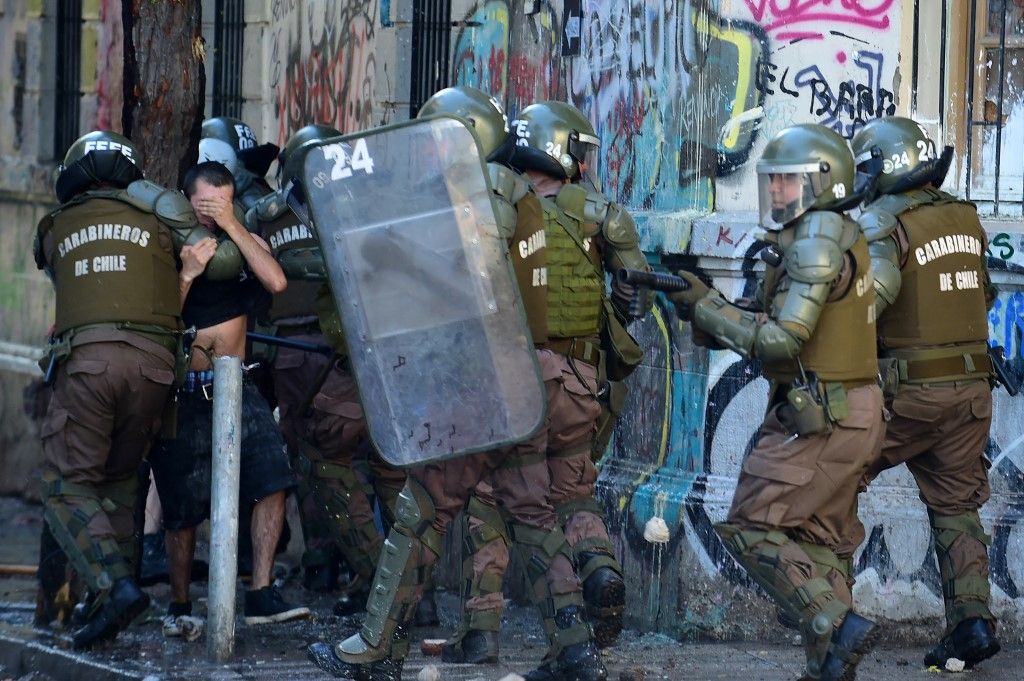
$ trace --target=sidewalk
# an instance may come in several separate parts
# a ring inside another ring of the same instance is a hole
[[[156,603],[148,618],[120,635],[115,642],[84,655],[67,652],[67,639],[31,627],[34,590],[33,578],[0,576],[0,681],[128,680],[181,681],[188,679],[246,680],[281,679],[296,680],[329,678],[305,659],[305,645],[316,640],[334,640],[357,629],[358,621],[329,616],[331,597],[310,600],[308,594],[290,582],[284,589],[287,598],[310,605],[318,616],[312,620],[278,625],[247,627],[238,617],[235,661],[221,667],[207,662],[204,638],[192,643],[162,638],[159,620],[168,602],[165,584],[149,590]],[[664,636],[627,631],[606,656],[610,681],[651,681],[655,679],[774,681],[793,681],[802,671],[802,648],[786,643],[782,633],[778,642],[681,643]],[[441,593],[440,599],[442,627],[414,631],[413,654],[407,662],[403,679],[414,680],[425,665],[435,664],[444,681],[497,681],[511,673],[524,673],[535,667],[545,649],[538,618],[530,608],[509,606],[505,617],[500,665],[494,666],[449,665],[419,653],[419,639],[441,638],[454,629],[458,601],[453,594]],[[39,531],[38,508],[10,499],[0,499],[0,563],[33,563]],[[887,646],[871,654],[856,677],[861,681],[943,678],[921,666],[924,648]],[[1015,644],[968,676],[972,681],[1016,681],[1024,675],[1024,646]],[[198,609],[205,612],[204,585],[193,586]],[[241,588],[237,612],[241,614]]]

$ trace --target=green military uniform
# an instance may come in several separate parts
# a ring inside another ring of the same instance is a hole
[[[36,241],[36,262],[52,277],[57,295],[52,361],[57,362],[50,405],[42,426],[44,520],[94,597],[85,626],[74,635],[74,645],[82,647],[114,634],[149,603],[133,580],[137,530],[134,524],[138,469],[156,435],[174,383],[181,325],[176,253],[182,245],[209,234],[197,228],[188,202],[180,195],[141,180],[131,141],[113,133],[95,132],[84,136],[70,148],[56,186],[64,205],[40,221]],[[96,177],[123,189],[97,189]],[[221,253],[220,274],[226,271]]]
[[[367,606],[368,616],[360,632],[332,647],[322,644],[309,647],[310,656],[320,667],[337,674],[352,673],[375,679],[398,679],[408,647],[405,628],[422,588],[424,574],[430,574],[440,552],[443,535],[456,514],[466,508],[472,489],[486,490],[486,482],[501,501],[501,515],[492,512],[487,519],[496,536],[467,535],[501,547],[509,540],[522,555],[551,647],[543,665],[528,678],[575,678],[584,681],[606,679],[606,672],[593,646],[591,630],[581,619],[583,603],[580,584],[572,565],[572,554],[549,498],[551,479],[546,457],[550,448],[587,447],[597,413],[595,368],[584,361],[597,361],[597,344],[581,341],[575,350],[572,333],[596,337],[601,310],[600,293],[582,302],[560,292],[551,304],[551,259],[546,247],[548,221],[569,220],[553,201],[527,192],[518,176],[491,165],[491,183],[498,202],[499,233],[511,238],[522,237],[521,262],[515,263],[547,393],[548,418],[538,433],[527,441],[509,449],[430,464],[414,470],[399,499],[396,525],[389,535],[376,572],[374,589]],[[432,104],[449,95],[460,101],[453,112],[469,120],[488,154],[502,147],[507,133],[499,107],[484,94],[471,88],[452,88],[436,95]],[[571,279],[598,292],[603,285],[588,258],[573,245],[557,263],[558,286]],[[577,370],[570,369],[565,355],[544,347],[553,333],[564,333],[565,348],[580,361]],[[579,234],[580,224],[571,221],[570,226]],[[487,623],[497,629],[497,619]]]
[[[986,266],[986,236],[973,205],[931,187],[942,179],[924,175],[935,160],[934,147],[915,122],[895,117],[871,123],[854,139],[855,150],[878,145],[885,159],[906,149],[908,163],[880,176],[879,185],[884,194],[864,209],[859,221],[870,243],[880,308],[877,328],[881,370],[887,377],[887,406],[891,414],[881,456],[868,473],[869,480],[885,469],[905,463],[914,476],[929,515],[939,567],[947,624],[943,643],[926,656],[926,663],[942,665],[953,655],[971,665],[996,653],[1000,647],[994,636],[995,618],[990,609],[988,546],[991,540],[981,525],[978,510],[990,497],[986,448],[992,415],[991,360],[987,353],[988,325],[987,312],[996,296]]]
[[[776,231],[769,234],[783,253],[782,263],[765,273],[762,317],[733,306],[688,273],[691,290],[669,296],[693,325],[716,344],[762,362],[764,374],[771,382],[769,409],[754,448],[744,462],[727,520],[715,527],[734,559],[801,625],[807,657],[807,678],[845,679],[877,637],[876,626],[852,612],[850,565],[834,553],[850,537],[858,545],[865,534],[856,516],[858,482],[880,450],[883,432],[881,392],[875,383],[874,301],[866,240],[854,222],[830,210],[853,191],[852,159],[844,141],[827,128],[807,125],[785,129],[769,143],[757,168],[762,184],[762,224]],[[796,194],[786,194],[787,181],[799,184]]]

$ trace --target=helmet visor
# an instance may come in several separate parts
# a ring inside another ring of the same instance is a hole
[[[589,175],[596,178],[598,173],[598,156],[600,140],[596,137],[585,133],[575,133],[570,136],[568,153],[580,164],[580,176]],[[572,178],[577,180],[582,178]]]
[[[823,189],[819,164],[815,163],[801,166],[772,166],[758,168],[758,183],[761,226],[768,230],[779,231],[785,225],[809,210]]]

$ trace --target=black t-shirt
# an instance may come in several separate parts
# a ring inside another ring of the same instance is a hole
[[[247,267],[243,267],[242,271],[237,278],[223,281],[212,281],[204,277],[200,277],[194,280],[186,298],[182,313],[182,317],[186,327],[194,326],[198,329],[207,328],[242,315],[249,315],[262,307],[268,306],[271,296]]]

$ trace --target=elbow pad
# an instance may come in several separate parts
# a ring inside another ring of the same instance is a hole
[[[902,282],[901,272],[898,265],[898,248],[894,240],[890,238],[869,243],[868,248],[871,258],[871,270],[874,281],[874,288],[877,296],[876,305],[878,316],[889,305],[895,301],[899,294]]]
[[[696,327],[708,334],[720,345],[733,351],[748,359],[756,357],[769,362],[792,359],[798,355],[803,343],[776,322],[760,323],[755,314],[738,308],[725,301],[717,291],[713,290],[694,306],[693,322]]]
[[[695,304],[692,313],[694,326],[708,334],[721,345],[749,359],[752,355],[758,331],[758,323],[754,314],[741,310],[727,302],[719,292],[713,290]]]
[[[243,258],[236,244],[226,235],[221,235],[218,239],[218,246],[214,255],[207,264],[204,275],[207,279],[214,281],[222,281],[237,278],[242,270]],[[193,243],[203,237],[199,237],[190,242]]]
[[[324,261],[319,247],[309,247],[305,248],[295,248],[282,251],[278,256],[278,261],[287,279],[292,280],[320,282],[327,282],[327,275]]]
[[[225,233],[218,237],[199,224],[189,229],[175,228],[170,229],[174,251],[177,255],[185,245],[191,246],[205,238],[215,238],[218,242],[218,246],[214,255],[208,263],[203,276],[210,280],[221,281],[235,278],[241,273],[243,261],[241,254],[236,245]]]
[[[779,311],[775,316],[775,321],[788,327],[795,327],[803,330],[803,341],[810,337],[816,326],[831,290],[831,283],[810,283],[791,280],[787,289],[782,294],[782,300],[777,297],[774,307]]]

